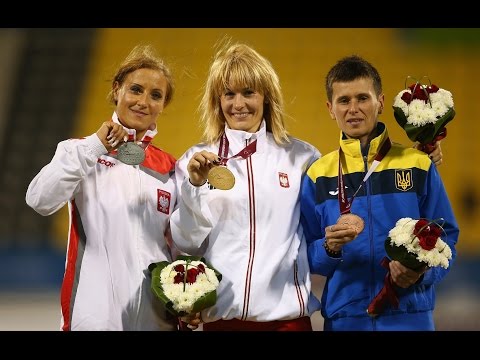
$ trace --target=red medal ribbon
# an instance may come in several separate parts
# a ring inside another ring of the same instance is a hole
[[[153,139],[157,132],[156,130],[152,130],[148,129],[141,140],[141,145],[143,149],[146,149],[147,147]]]
[[[136,142],[136,129],[130,128],[125,127],[121,121],[118,117],[116,113],[114,113],[111,120],[123,126],[123,128],[127,131],[128,135],[128,139],[127,142]],[[142,147],[144,149],[146,149],[148,145],[149,145],[153,138],[157,133],[157,129],[152,130],[148,129],[141,140],[141,144],[136,144]]]
[[[346,193],[344,184],[344,180],[342,171],[341,160],[343,153],[341,146],[339,150],[339,155],[338,186],[338,198],[340,210],[341,215],[346,214],[351,212],[351,206],[355,197],[359,191],[376,168],[391,148],[391,140],[387,137],[376,155],[374,161],[372,165],[363,179],[360,185],[353,195],[350,201],[346,198]]]
[[[221,159],[220,164],[226,166],[227,161],[234,158],[238,157],[242,157],[244,160],[256,152],[256,148],[257,140],[255,140],[249,144],[243,149],[238,153],[229,158],[227,157],[229,148],[229,142],[227,137],[225,133],[221,136],[218,154]]]

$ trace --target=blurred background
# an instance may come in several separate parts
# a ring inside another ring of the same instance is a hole
[[[396,94],[405,88],[407,75],[419,79],[425,75],[435,84],[452,92],[457,116],[448,126],[448,137],[441,142],[445,161],[439,168],[461,229],[456,262],[448,275],[437,288],[436,323],[438,330],[480,330],[480,179],[480,167],[473,165],[477,145],[474,136],[480,133],[480,120],[475,106],[466,104],[476,93],[480,79],[480,29],[429,29],[350,28],[346,29],[286,28],[247,28],[87,29],[48,28],[22,29],[1,28],[0,33],[0,157],[2,168],[0,175],[0,330],[60,330],[60,289],[64,268],[68,222],[67,208],[49,217],[41,217],[25,204],[25,193],[30,181],[53,156],[58,142],[68,138],[93,134],[102,122],[110,118],[114,108],[106,101],[114,71],[134,46],[140,43],[153,45],[173,70],[177,86],[173,101],[165,110],[159,121],[160,132],[153,142],[177,157],[200,139],[197,108],[208,69],[217,43],[225,37],[249,44],[270,60],[279,74],[286,102],[287,124],[291,134],[313,144],[324,154],[338,148],[338,128],[327,112],[324,79],[328,70],[340,57],[357,54],[372,62],[381,73],[387,107],[380,119],[388,124],[391,140],[407,144],[412,143],[395,121],[390,107]],[[314,276],[315,293],[321,294],[323,278]],[[314,320],[316,331],[322,328],[322,317],[316,313]]]

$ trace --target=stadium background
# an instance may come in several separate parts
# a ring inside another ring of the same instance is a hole
[[[87,29],[43,29],[0,29],[0,46],[4,55],[0,59],[0,160],[3,168],[0,174],[0,330],[57,330],[59,321],[59,291],[64,265],[68,220],[66,208],[51,217],[41,217],[25,204],[25,191],[32,178],[52,158],[57,143],[63,139],[88,135],[96,131],[100,123],[110,118],[113,108],[106,100],[114,70],[134,46],[139,43],[152,44],[172,68],[176,81],[176,95],[159,120],[160,132],[153,142],[178,157],[200,138],[197,107],[208,68],[217,43],[226,37],[251,45],[270,60],[279,74],[286,102],[288,128],[293,135],[314,144],[324,155],[338,146],[338,128],[328,115],[325,102],[324,78],[329,68],[341,57],[352,54],[361,55],[374,64],[382,76],[387,106],[391,104],[395,95],[405,87],[405,79],[409,75],[419,79],[426,74],[434,84],[453,92],[457,116],[448,126],[448,136],[442,143],[444,163],[439,169],[450,197],[461,231],[458,246],[458,260],[447,277],[437,288],[436,322],[438,330],[480,330],[479,296],[480,292],[480,192],[480,167],[476,166],[476,136],[480,130],[480,121],[475,98],[480,80],[480,29],[405,29],[353,28],[341,29],[247,28]],[[392,141],[411,143],[387,109],[380,119],[388,124]],[[315,277],[316,292],[320,294],[323,283],[322,277]],[[321,329],[321,318],[316,314],[316,329]]]

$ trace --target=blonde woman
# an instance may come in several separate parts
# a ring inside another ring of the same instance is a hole
[[[203,330],[232,330],[307,331],[312,330],[310,315],[320,307],[318,301],[311,293],[311,283],[305,243],[302,239],[302,230],[299,226],[299,193],[304,170],[321,155],[314,146],[290,136],[285,128],[283,100],[279,79],[270,62],[249,46],[241,43],[225,47],[218,52],[211,66],[200,106],[204,131],[204,142],[189,148],[176,164],[176,176],[179,187],[179,207],[171,216],[171,226],[173,239],[179,249],[189,253],[202,255],[224,275],[217,291],[218,296],[216,305],[202,312]]]

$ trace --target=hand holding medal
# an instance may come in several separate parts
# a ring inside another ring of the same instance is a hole
[[[362,218],[355,214],[351,213],[351,206],[356,195],[361,188],[364,182],[368,176],[366,176],[357,190],[352,197],[350,201],[347,200],[341,165],[340,156],[339,157],[339,164],[338,187],[338,198],[341,216],[337,220],[337,224],[347,225],[351,228],[355,230],[357,235],[364,229],[364,222]],[[330,227],[330,231],[332,231],[332,227]]]
[[[192,185],[197,186],[201,186],[206,183],[210,171],[214,168],[216,164],[220,164],[220,158],[214,153],[203,150],[199,152],[194,153],[190,159],[187,165],[187,170],[189,174],[189,180]]]
[[[98,137],[108,151],[118,150],[117,159],[129,165],[137,165],[143,162],[145,158],[145,152],[142,146],[134,142],[136,131],[135,129],[128,129],[113,121],[105,121],[96,133]],[[147,138],[146,143],[152,138],[145,136]]]
[[[355,214],[351,213],[345,213],[347,214],[343,214],[338,218],[337,223],[338,224],[348,225],[349,227],[354,229],[356,232],[358,234],[363,231],[364,227],[364,222],[362,218]]]
[[[145,151],[143,147],[135,142],[135,137],[136,133],[135,129],[127,129],[128,135],[128,140],[124,143],[118,148],[117,159],[128,165],[138,165],[142,163],[145,159]]]
[[[227,167],[227,161],[234,158],[240,157],[246,159],[256,152],[256,140],[253,141],[244,148],[238,153],[229,158],[227,157],[229,146],[229,141],[224,132],[220,140],[219,153],[218,153],[220,161],[214,161],[213,163],[218,165],[211,167],[207,177],[210,184],[214,187],[221,190],[230,190],[235,185],[235,178],[232,172]]]
[[[339,159],[338,182],[338,199],[341,216],[337,219],[337,224],[342,224],[347,225],[354,229],[358,234],[365,228],[364,220],[358,215],[351,213],[351,207],[356,195],[374,171],[391,148],[391,142],[389,138],[387,138],[378,151],[372,164],[363,179],[362,182],[353,195],[350,201],[347,199],[341,163],[341,159],[343,152],[341,148],[339,150]]]

